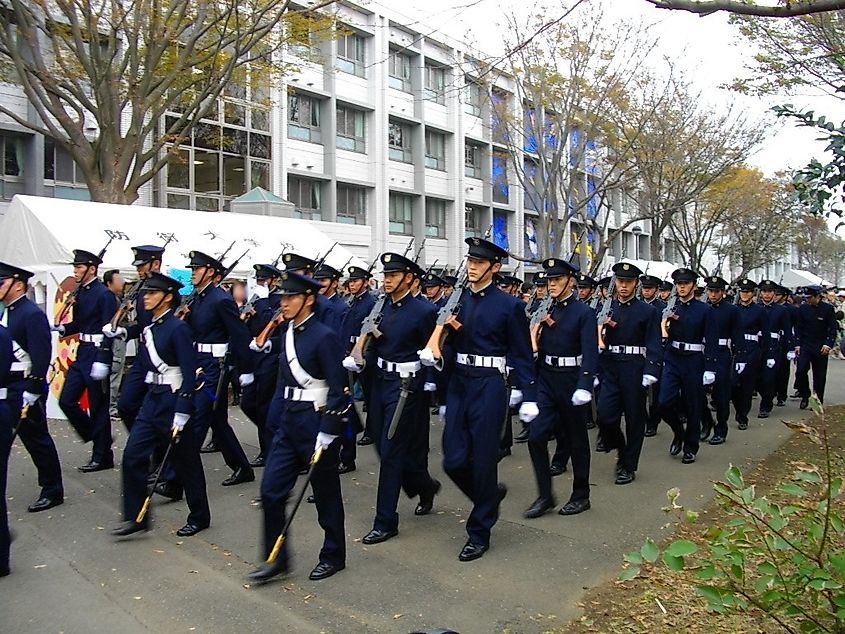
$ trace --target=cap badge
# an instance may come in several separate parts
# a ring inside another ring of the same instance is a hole
[[[282,279],[283,281],[288,279],[288,273],[284,271],[282,271],[280,277],[281,281]]]
[[[623,265],[623,270],[627,271],[628,270],[630,269],[630,265],[626,263],[624,264]]]
[[[385,254],[383,257],[383,262],[387,263],[391,261],[392,257],[392,255],[390,254]]]
[[[480,245],[480,241],[478,238],[474,238],[473,241],[474,246],[478,246]]]
[[[286,254],[284,257],[284,261],[286,262],[290,262],[292,258],[291,254]]]

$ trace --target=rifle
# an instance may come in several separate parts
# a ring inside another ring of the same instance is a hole
[[[78,281],[76,285],[65,298],[61,309],[54,323],[55,326],[59,326],[67,315],[70,308],[75,302],[78,295],[83,285],[82,281]],[[114,241],[114,235],[109,235],[109,239],[105,246],[102,248],[98,254],[98,259],[102,260],[108,247]]]
[[[234,246],[236,242],[237,241],[233,241],[225,251],[215,258],[222,263],[223,260],[229,252]]]
[[[642,282],[641,277],[638,283],[636,294],[637,299],[642,299]],[[650,262],[648,262],[645,270],[643,274],[644,277],[648,274],[648,270],[650,266]]]
[[[677,304],[678,297],[677,296],[677,286],[673,285],[672,291],[666,306],[663,311],[661,321],[662,338],[667,339],[669,335],[669,320],[678,318],[675,312],[675,308]]]
[[[418,262],[424,248],[425,244],[427,240],[427,236],[424,236],[422,241],[413,260],[415,264],[416,263]]]
[[[363,320],[358,337],[350,353],[350,355],[358,366],[364,366],[364,356],[371,337],[379,338],[382,334],[378,327],[383,316],[383,312],[387,298],[387,293],[382,291],[373,307],[367,317]]]
[[[326,259],[328,256],[338,244],[336,240],[333,244],[322,257],[318,258],[315,262],[313,270],[315,272],[321,268],[326,261]]]
[[[415,238],[411,237],[409,242],[405,250],[402,255],[406,258],[413,245]]]
[[[603,302],[602,307],[597,316],[598,338],[599,349],[603,351],[606,347],[604,340],[604,332],[606,326],[615,327],[616,323],[612,318],[612,308],[613,294],[615,290],[616,278],[615,274],[612,274],[608,287],[607,294]]]

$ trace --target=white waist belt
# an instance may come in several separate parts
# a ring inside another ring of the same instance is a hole
[[[285,387],[284,392],[284,399],[292,401],[297,401],[312,402],[315,410],[318,410],[326,405],[329,387],[310,388],[306,389],[301,388]]]
[[[495,368],[504,374],[506,367],[506,361],[505,357],[476,355],[470,354],[458,353],[456,356],[457,363],[464,365],[475,367],[484,367]]]
[[[685,343],[685,342],[672,341],[671,344],[673,348],[684,351],[704,352],[704,344]]]
[[[179,368],[170,368],[163,373],[159,373],[150,371],[146,373],[145,380],[145,384],[156,385],[169,385],[175,392],[182,384],[183,380],[183,376]]]
[[[645,354],[647,349],[643,346],[610,346],[606,349],[610,352],[616,354],[630,354],[634,355],[639,354]]]
[[[780,333],[778,332],[771,332],[770,335],[772,339],[779,340],[781,337]]]
[[[575,367],[580,366],[582,359],[582,355],[575,357],[563,357],[546,355],[544,360],[547,365],[558,367]]]
[[[80,341],[88,343],[94,343],[98,345],[101,344],[105,336],[101,334],[80,334],[79,337]]]
[[[7,397],[7,388],[0,388],[0,400],[5,400]]]
[[[196,343],[196,351],[203,353],[210,353],[213,357],[218,358],[224,357],[228,350],[228,343]]]
[[[745,334],[744,336],[745,340],[752,341],[758,341],[759,338],[757,334]]]
[[[718,339],[717,343],[721,346],[730,346],[731,342],[731,338],[726,338],[728,339]]]
[[[394,363],[379,357],[377,360],[377,365],[379,368],[388,372],[392,372],[399,373],[401,377],[412,376],[421,370],[421,363],[417,361]]]
[[[11,363],[10,368],[10,372],[23,372],[25,376],[29,376],[31,368],[31,363],[25,362],[16,361]]]

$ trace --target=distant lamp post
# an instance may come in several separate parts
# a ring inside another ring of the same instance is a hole
[[[639,261],[640,257],[639,252],[639,237],[642,232],[642,228],[635,226],[631,229],[635,239],[635,260]]]

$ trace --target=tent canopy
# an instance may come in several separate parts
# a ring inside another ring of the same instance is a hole
[[[36,271],[55,269],[71,262],[73,249],[84,249],[97,254],[113,235],[114,239],[107,250],[101,270],[117,269],[134,274],[132,247],[145,244],[163,245],[169,236],[174,236],[164,253],[163,268],[185,269],[190,250],[198,250],[217,257],[234,243],[223,261],[228,264],[248,250],[231,276],[245,278],[252,274],[253,263],[272,263],[283,250],[315,258],[327,252],[333,242],[305,220],[231,213],[217,213],[65,200],[30,196],[15,196],[0,224],[0,259]],[[328,264],[340,269],[351,257],[351,264],[367,267],[366,263],[338,244],[327,258]]]
[[[811,285],[820,285],[826,287],[834,286],[832,283],[808,271],[793,269],[787,269],[783,275],[782,284],[787,287],[792,288]]]

